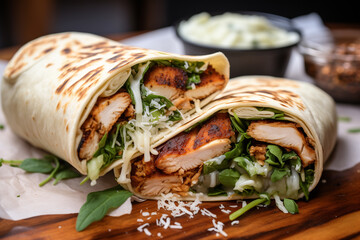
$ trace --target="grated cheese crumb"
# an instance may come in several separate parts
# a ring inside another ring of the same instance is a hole
[[[212,218],[217,218],[216,214],[213,213],[208,210],[209,209],[204,208],[202,209],[201,210],[201,214],[205,216],[214,217]]]
[[[137,222],[144,222],[144,220],[142,219],[137,219]]]
[[[146,223],[142,225],[137,228],[138,231],[143,232],[143,229],[148,226],[149,226],[149,223]]]
[[[230,210],[229,210],[221,209],[221,211],[227,214],[228,214],[232,211]]]
[[[213,218],[212,222],[214,226],[213,228],[209,228],[208,231],[214,231],[221,234],[226,237],[228,236],[226,232],[223,231],[223,227],[224,225],[223,223],[219,221],[216,224],[216,220],[214,219]]]
[[[150,231],[146,228],[144,228],[144,232],[147,236],[151,236],[152,235]]]
[[[238,208],[238,205],[231,205],[228,207],[234,208]]]
[[[143,211],[142,216],[149,216],[150,215],[149,212],[144,212]]]
[[[239,224],[239,220],[235,220],[231,222],[231,225]]]
[[[324,180],[323,178],[322,183],[326,183],[327,182],[325,178]]]
[[[225,207],[222,203],[219,207],[220,209],[224,209]]]

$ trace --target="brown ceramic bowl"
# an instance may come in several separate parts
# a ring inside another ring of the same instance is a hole
[[[279,77],[283,77],[287,68],[292,50],[299,42],[285,46],[272,48],[254,48],[250,49],[228,48],[206,45],[200,43],[196,43],[183,38],[179,32],[179,25],[181,21],[189,19],[185,18],[179,21],[175,26],[176,35],[181,41],[184,48],[185,54],[192,55],[197,55],[208,54],[220,51],[220,52],[224,53],[229,60],[230,64],[230,76],[233,77],[245,75],[267,75]],[[265,17],[273,25],[287,31],[295,32],[299,34],[299,41],[301,40],[301,33],[295,28],[294,28],[289,19],[279,16],[271,14],[259,12],[242,11],[237,13],[247,15],[257,15]],[[219,14],[211,14],[215,16]]]
[[[303,56],[305,69],[306,74],[312,78],[315,84],[331,95],[337,102],[352,103],[360,103],[360,30],[348,29],[344,29],[340,30],[335,30],[325,37],[324,35],[318,36],[314,35],[303,41],[299,46],[299,50]]]

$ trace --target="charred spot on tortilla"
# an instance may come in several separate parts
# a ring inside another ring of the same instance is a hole
[[[67,83],[69,82],[70,78],[67,79],[54,91],[58,94],[60,94],[64,88]]]
[[[146,56],[144,53],[140,52],[136,53],[132,53],[131,55],[136,59],[140,59]]]

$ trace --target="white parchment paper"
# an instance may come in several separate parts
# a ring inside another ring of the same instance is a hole
[[[41,188],[37,185],[48,176],[41,174],[29,174],[20,169],[15,168],[3,165],[0,169],[0,218],[16,220],[47,214],[58,214],[77,213],[85,201],[88,193],[105,189],[114,186],[116,183],[111,172],[107,175],[99,180],[97,185],[92,187],[87,184],[80,186],[79,184],[82,178],[66,180],[62,181],[54,186],[50,182]],[[349,133],[347,129],[360,127],[360,105],[337,104],[338,115],[342,117],[350,117],[350,122],[339,122],[337,145],[332,155],[325,165],[325,169],[330,170],[344,170],[352,167],[360,162],[360,133]],[[20,160],[31,157],[40,157],[45,153],[33,147],[26,142],[15,135],[12,132],[7,126],[2,110],[0,110],[0,124],[5,126],[3,130],[0,130],[0,158],[9,159],[19,159]],[[182,54],[183,49],[175,34],[173,28],[167,27],[132,38],[123,41],[123,43],[135,46]],[[292,55],[290,63],[286,73],[286,77],[297,80],[306,81],[311,81],[304,73],[302,59],[298,52],[294,51]],[[307,28],[307,26],[312,26],[312,32],[316,26],[323,27],[322,23],[317,14],[311,14],[306,16],[296,19],[300,27]],[[130,199],[118,209],[112,212],[111,215],[116,216],[131,213],[131,204]],[[0,61],[0,75],[2,76],[3,71],[7,63]]]

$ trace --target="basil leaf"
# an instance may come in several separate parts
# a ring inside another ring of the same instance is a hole
[[[232,189],[235,185],[235,184],[239,178],[240,177],[240,173],[238,171],[231,169],[225,169],[219,173],[219,179],[220,183],[226,187],[231,187]]]
[[[299,213],[298,208],[298,206],[294,200],[285,198],[284,201],[284,205],[286,209],[287,209],[289,213],[294,214]]]
[[[68,168],[60,171],[55,174],[55,180],[53,184],[54,185],[55,185],[60,181],[66,179],[76,178],[81,176],[82,175],[78,172],[71,170],[73,169]]]
[[[4,129],[4,125],[0,124],[0,130],[3,130]]]
[[[81,208],[78,215],[76,223],[76,231],[82,231],[92,223],[96,221],[101,220],[107,213],[110,209],[114,209],[122,205],[128,198],[132,196],[132,193],[123,189],[121,186],[116,186],[116,187],[102,191],[97,192],[93,192],[88,195],[85,204]]]
[[[23,161],[19,166],[19,167],[27,172],[36,173],[49,173],[54,170],[54,168],[52,162],[50,158],[45,158],[45,157],[41,159],[32,158],[28,158]]]

